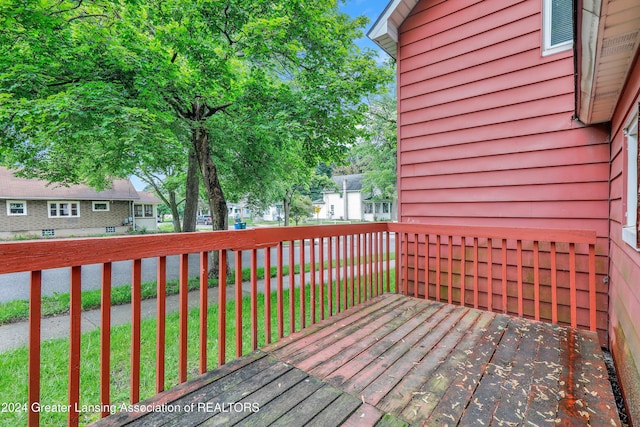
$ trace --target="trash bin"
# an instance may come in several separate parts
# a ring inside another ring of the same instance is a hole
[[[240,224],[240,229],[246,229],[246,222],[242,222],[238,224]]]
[[[241,229],[242,229],[241,225],[242,224],[237,222],[235,223],[234,224],[234,229],[238,230]]]

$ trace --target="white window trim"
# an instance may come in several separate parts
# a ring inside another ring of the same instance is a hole
[[[108,201],[93,201],[92,204],[92,211],[95,212],[109,212],[110,210],[110,202]],[[96,209],[96,204],[106,204],[106,209]]]
[[[626,177],[627,184],[625,189],[626,199],[626,210],[624,213],[624,219],[625,223],[622,229],[622,240],[637,251],[640,251],[640,249],[637,245],[637,234],[636,225],[637,221],[638,189],[637,163],[638,159],[638,110],[627,123],[627,127],[624,130],[625,143],[627,152]]]
[[[7,200],[6,202],[7,216],[26,216],[27,214],[27,201],[25,200]],[[24,212],[22,213],[17,214],[15,213],[11,213],[11,209],[10,207],[12,203],[19,203],[23,204],[24,208]]]
[[[80,205],[79,201],[67,201],[61,200],[63,201],[47,201],[47,213],[49,218],[76,218],[80,217]],[[72,214],[64,216],[60,215],[60,211],[59,204],[77,204],[77,215],[72,215]],[[52,203],[57,205],[56,210],[57,215],[51,215],[51,207]]]
[[[155,212],[155,208],[154,204],[150,203],[135,203],[134,206],[134,216],[135,218],[144,219],[155,218],[156,215],[153,215]],[[151,216],[146,216],[145,213],[145,206],[151,206],[152,208],[152,214]],[[142,214],[141,216],[137,216],[135,210],[136,205],[137,206],[141,206],[142,208]]]
[[[542,26],[542,56],[546,56],[566,51],[573,47],[573,40],[569,40],[565,42],[555,45],[551,45],[552,8],[551,4],[552,0],[543,0],[542,9],[542,15],[543,19]]]

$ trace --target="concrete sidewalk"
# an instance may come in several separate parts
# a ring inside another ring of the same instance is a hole
[[[29,331],[29,323],[25,321],[0,326],[0,353],[28,345]],[[69,335],[70,315],[61,315],[59,316],[43,318],[41,325],[41,341],[60,338],[67,338]],[[131,304],[123,304],[111,307],[111,327],[131,323]],[[92,331],[100,327],[100,309],[82,311],[81,329],[83,333]],[[141,319],[156,318],[156,298],[141,301]],[[168,314],[179,311],[179,295],[166,296],[166,313]],[[199,290],[190,291],[188,298],[190,309],[199,307]],[[209,305],[218,303],[218,287],[215,288],[209,288],[208,297]],[[227,285],[227,301],[234,300],[235,292],[235,286]],[[250,296],[251,282],[243,282],[242,287],[243,296]],[[264,292],[264,280],[258,280],[257,287],[259,294]],[[284,290],[289,290],[289,275],[283,277],[283,286]],[[277,282],[275,278],[271,278],[271,292],[276,290]],[[309,285],[311,277],[310,273],[305,273],[305,285]],[[299,275],[296,275],[296,290],[299,285]],[[328,273],[325,269],[325,284],[328,280]],[[392,259],[390,268],[395,268],[395,263]],[[332,276],[335,281],[335,269]]]

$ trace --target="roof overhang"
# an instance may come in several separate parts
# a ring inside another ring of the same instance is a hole
[[[592,124],[610,121],[640,47],[640,3],[636,0],[582,0],[578,15],[579,24],[578,29],[577,61],[578,85],[577,116],[583,123]]]
[[[391,0],[385,9],[367,33],[368,37],[377,44],[392,57],[396,58],[398,38],[398,31],[400,26],[408,16],[419,0]]]

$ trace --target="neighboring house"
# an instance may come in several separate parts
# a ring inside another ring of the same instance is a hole
[[[363,174],[354,174],[350,175],[336,176],[331,177],[336,184],[337,189],[328,190],[323,192],[323,197],[322,202],[318,201],[313,203],[320,207],[319,218],[331,220],[360,221],[387,221],[393,219],[393,202],[390,200],[384,201],[374,200],[373,194],[364,194],[362,191]]]
[[[636,0],[583,0],[573,1],[544,0],[393,0],[367,34],[397,60],[398,100],[398,172],[399,218],[400,222],[596,230],[598,241],[596,246],[598,330],[602,344],[611,348],[634,425],[640,425],[640,230],[638,175],[638,104],[640,100],[640,3]]]
[[[157,206],[160,202],[153,194],[136,191],[129,180],[116,180],[110,189],[98,192],[86,186],[78,185],[66,187],[53,184],[48,185],[44,181],[16,177],[11,170],[0,167],[0,238],[9,238],[18,236],[59,237],[109,233],[122,233],[134,228],[152,230],[157,229]]]

